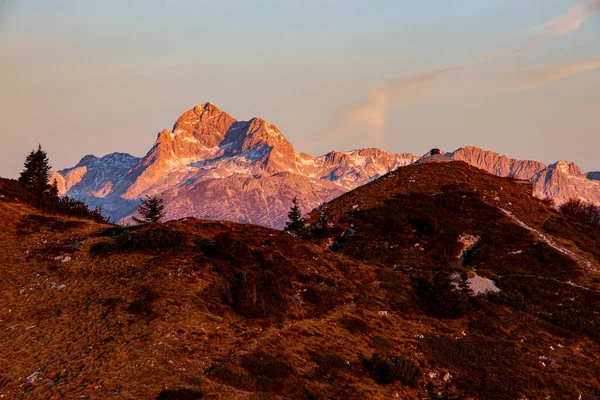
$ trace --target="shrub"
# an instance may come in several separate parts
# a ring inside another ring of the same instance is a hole
[[[102,215],[102,208],[100,207],[90,210],[84,202],[67,196],[62,196],[64,197],[58,198],[47,206],[46,209],[51,212],[55,212],[60,214],[78,218],[90,219],[99,223],[110,223],[110,220]]]
[[[521,311],[525,311],[530,307],[527,303],[525,298],[522,293],[516,291],[512,292],[489,292],[489,290],[486,294],[489,301],[493,303],[501,305]]]
[[[202,399],[204,396],[203,392],[196,390],[181,388],[179,389],[166,389],[160,392],[160,393],[156,398],[156,400],[195,400]]]
[[[200,236],[195,236],[193,240],[194,245],[200,247],[203,251],[208,252],[212,252],[215,248],[215,243],[207,239]]]
[[[600,327],[592,320],[567,311],[558,311],[550,315],[539,315],[539,316],[555,325],[575,333],[588,335],[593,338],[600,338]]]
[[[354,316],[343,316],[339,321],[341,325],[351,333],[355,334],[359,333],[366,334],[371,330],[369,323],[358,317]]]
[[[548,206],[553,208],[555,205],[555,201],[552,197],[548,196],[545,197],[541,199],[540,199],[542,203]]]
[[[407,386],[415,386],[421,374],[420,368],[411,361],[402,357],[394,356],[386,356],[376,353],[371,358],[361,357],[364,366],[373,380],[381,385],[391,384],[398,381]]]
[[[314,314],[317,315],[324,315],[330,312],[341,302],[338,287],[328,285],[324,282],[319,283],[307,282],[302,293],[302,298],[313,306]]]
[[[90,245],[89,254],[91,258],[94,258],[103,255],[107,255],[118,251],[119,247],[115,242],[109,242],[103,241],[101,242],[97,242]]]
[[[344,372],[349,371],[350,367],[349,365],[343,357],[330,351],[320,352],[309,351],[310,359],[317,364],[317,366],[314,371],[316,375],[322,377],[329,376],[333,378],[336,378],[340,372]]]
[[[17,180],[12,179],[0,178],[0,193],[7,198],[22,201],[33,206],[37,208],[42,208],[42,201],[36,196],[20,184],[19,184]]]
[[[214,247],[210,254],[214,259],[215,269],[226,279],[221,292],[226,301],[238,314],[251,318],[270,318],[280,320],[285,316],[289,308],[293,291],[291,280],[296,274],[296,266],[283,257],[280,252],[270,253],[264,253],[253,248],[256,244],[227,232],[216,237]]]
[[[600,224],[600,210],[593,203],[584,201],[578,198],[571,198],[559,207],[559,209],[562,213],[571,217],[584,224],[591,225],[596,225]]]
[[[102,237],[114,237],[124,233],[127,231],[132,229],[132,228],[125,226],[113,226],[108,228],[102,229],[97,233],[97,236]]]
[[[431,216],[427,215],[423,215],[415,218],[410,218],[409,221],[413,229],[414,230],[425,235],[430,236],[435,235],[437,229],[435,221]]]
[[[185,242],[186,236],[184,233],[164,227],[160,227],[155,229],[146,230],[139,233],[127,235],[122,242],[122,247],[129,248],[133,250],[152,251],[160,251],[178,246]]]
[[[294,370],[292,366],[286,362],[280,360],[276,357],[262,351],[258,351],[243,356],[241,362],[241,366],[247,370],[251,374],[258,377],[267,378],[274,378],[276,379],[285,378],[293,374]]]
[[[385,351],[394,349],[395,345],[395,344],[386,338],[378,335],[377,335],[373,337],[369,343],[369,347],[379,350],[385,350]]]
[[[207,373],[211,378],[228,385],[248,391],[281,392],[286,388],[288,380],[295,372],[292,366],[286,362],[280,360],[276,357],[261,351],[243,355],[240,360],[240,366],[236,366],[232,363],[219,365],[210,369]]]
[[[147,287],[143,287],[140,291],[138,298],[130,303],[126,309],[126,312],[133,314],[140,315],[144,314],[149,316],[152,312],[152,303],[158,296],[154,291]]]
[[[187,241],[185,233],[162,226],[157,228],[145,230],[138,232],[132,232],[131,228],[115,227],[104,230],[99,233],[99,236],[107,236],[112,238],[113,242],[101,242],[95,243],[90,246],[90,256],[95,257],[99,255],[107,255],[115,252],[127,250],[142,251],[154,251],[158,252],[179,246]]]
[[[250,391],[257,390],[259,386],[248,372],[241,368],[231,365],[221,364],[212,367],[205,373],[211,378],[209,379],[240,389]]]
[[[282,319],[289,307],[289,301],[286,295],[286,289],[280,286],[271,266],[265,265],[260,265],[258,270],[240,272],[236,274],[236,278],[232,281],[231,292],[234,309],[241,315],[252,318],[267,318],[272,317],[278,319]]]
[[[421,309],[428,314],[440,318],[458,318],[464,315],[471,310],[471,298],[466,290],[457,290],[449,273],[442,271],[437,271],[430,277],[422,277],[416,279],[416,290],[418,297],[418,303]]]

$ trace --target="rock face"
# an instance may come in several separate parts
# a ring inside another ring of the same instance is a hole
[[[61,193],[84,201],[91,207],[102,206],[105,215],[116,221],[127,221],[138,206],[140,198],[148,195],[161,194],[165,200],[166,219],[176,219],[189,216],[251,223],[276,228],[284,228],[292,198],[296,196],[303,211],[308,212],[317,206],[399,167],[413,162],[419,158],[409,154],[392,154],[376,149],[364,149],[347,152],[331,152],[319,158],[296,152],[277,127],[257,117],[247,121],[237,121],[211,103],[205,103],[186,112],[177,119],[171,131],[162,130],[148,153],[142,158],[116,153],[99,158],[89,155],[85,157],[74,167],[54,173]]]
[[[557,206],[565,202],[573,196],[600,205],[600,172],[590,172],[585,174],[575,163],[561,160],[548,166],[537,161],[527,160],[518,160],[474,147],[468,146],[448,154],[454,158],[478,167],[498,176],[529,180],[533,183],[535,196],[540,198],[551,197]]]
[[[541,162],[529,160],[519,160],[507,157],[491,151],[487,151],[476,147],[467,146],[457,150],[450,154],[454,159],[461,160],[478,167],[498,176],[530,180],[537,174],[547,167]]]
[[[394,154],[370,148],[344,152],[333,151],[319,157],[297,152],[275,125],[259,118],[254,118],[248,121],[237,121],[210,102],[184,112],[176,121],[171,131],[161,131],[149,152],[142,159],[121,153],[113,153],[100,158],[90,155],[84,157],[76,166],[53,173],[52,179],[58,180],[59,192],[84,201],[91,207],[102,206],[104,214],[114,221],[129,221],[143,196],[161,194],[165,199],[167,219],[194,217],[251,223],[280,229],[284,227],[292,198],[297,196],[302,211],[306,213],[319,205],[402,166],[413,163],[421,158],[410,154]],[[558,205],[575,195],[600,205],[600,172],[583,173],[575,164],[563,161],[548,166],[536,161],[512,159],[490,151],[468,146],[444,155],[474,165],[498,176],[529,180],[533,182],[536,197],[553,197]]]

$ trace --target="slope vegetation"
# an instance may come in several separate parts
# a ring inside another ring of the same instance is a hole
[[[0,186],[0,259],[4,280],[0,292],[0,394],[6,398],[242,399],[533,398],[592,398],[600,396],[598,357],[600,286],[596,271],[600,236],[595,228],[583,229],[527,194],[520,185],[459,162],[406,166],[324,205],[310,215],[303,238],[262,227],[225,222],[182,219],[155,226],[116,227],[83,220],[41,214],[30,200]],[[501,292],[471,296],[476,277],[494,279]]]

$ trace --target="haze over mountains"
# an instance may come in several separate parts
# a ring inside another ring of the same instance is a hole
[[[162,130],[149,152],[141,158],[121,153],[113,153],[100,158],[90,155],[84,156],[77,165],[54,173],[52,178],[57,180],[60,193],[85,201],[91,207],[102,206],[106,215],[115,221],[127,221],[139,204],[139,198],[149,195],[162,194],[166,204],[166,218],[196,217],[250,223],[281,229],[285,224],[292,197],[298,197],[302,211],[308,212],[317,206],[400,167],[417,161],[420,157],[407,153],[395,154],[371,148],[342,152],[332,151],[316,158],[296,151],[275,125],[257,117],[247,121],[238,121],[209,102],[184,112],[176,121],[171,131]],[[539,197],[551,196],[559,204],[574,196],[600,204],[600,172],[585,173],[574,163],[562,161],[547,166],[540,162],[511,159],[493,152],[468,146],[447,154],[499,176],[531,180],[534,184],[535,195]]]

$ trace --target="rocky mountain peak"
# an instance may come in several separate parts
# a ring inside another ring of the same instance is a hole
[[[175,137],[182,134],[190,139],[196,139],[202,141],[208,137],[216,135],[222,140],[226,132],[235,121],[230,115],[220,110],[213,103],[205,103],[189,110],[182,114],[176,121],[173,127],[172,136]],[[208,138],[210,143],[212,141]]]
[[[185,124],[194,124],[200,122],[204,122],[211,118],[212,118],[223,112],[212,103],[208,102],[201,105],[198,105],[182,114],[176,121],[174,126],[173,131],[175,131],[178,125]]]
[[[194,106],[194,111],[198,113],[199,114],[207,113],[209,115],[213,115],[217,114],[221,112],[222,111],[211,102],[207,102],[203,104],[195,107]]]
[[[553,169],[560,172],[571,175],[582,175],[583,172],[578,165],[573,162],[562,160],[560,160],[555,163],[550,165],[548,169]]]

